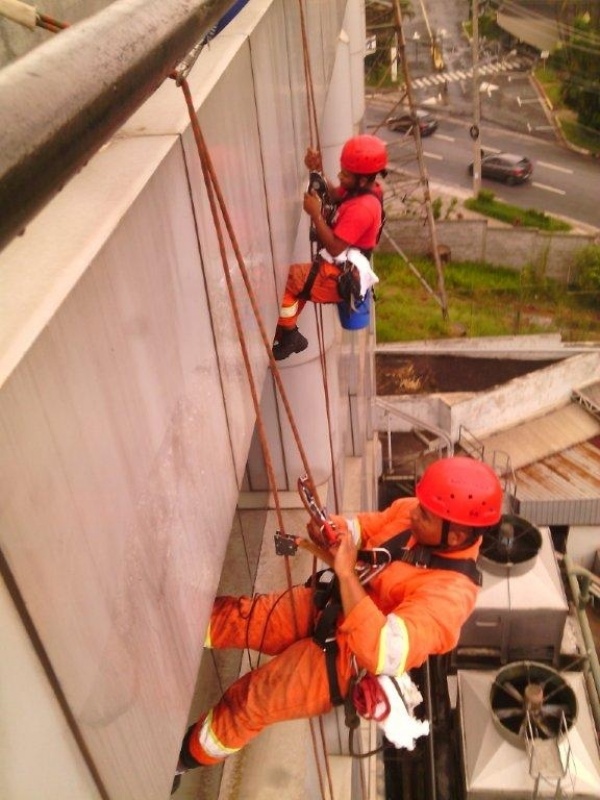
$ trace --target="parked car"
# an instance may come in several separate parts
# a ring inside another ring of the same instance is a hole
[[[533,165],[530,159],[524,156],[507,153],[495,153],[493,154],[483,155],[481,161],[481,177],[504,182],[510,185],[526,182],[531,176],[533,172]],[[473,175],[473,162],[469,166],[469,174]]]
[[[409,110],[387,120],[387,125],[390,130],[405,133],[412,132],[415,122]],[[438,127],[438,120],[430,113],[421,109],[416,109],[415,116],[419,126],[421,136],[427,136],[432,134]]]

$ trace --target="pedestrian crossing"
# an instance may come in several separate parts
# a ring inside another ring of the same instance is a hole
[[[453,82],[459,82],[473,78],[473,68],[466,70],[457,70],[446,72],[441,72],[412,80],[410,85],[414,88],[444,87]],[[496,62],[492,64],[483,64],[478,67],[478,76],[492,75],[510,71],[517,71],[521,70],[525,67],[520,60],[509,60]]]

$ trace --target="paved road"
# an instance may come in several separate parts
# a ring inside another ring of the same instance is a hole
[[[524,208],[536,208],[569,220],[577,228],[584,231],[600,230],[600,211],[598,207],[597,188],[600,183],[600,161],[565,148],[556,138],[540,137],[535,133],[516,131],[494,123],[482,122],[480,141],[486,152],[513,152],[527,154],[534,161],[534,173],[531,181],[523,185],[509,186],[501,183],[483,180],[482,187],[491,189],[498,198]],[[463,199],[473,194],[473,181],[468,172],[468,166],[473,159],[473,143],[469,135],[470,120],[453,114],[440,106],[435,113],[439,120],[438,130],[432,135],[422,140],[425,166],[432,191]],[[367,107],[366,116],[367,128],[378,133],[388,144],[390,163],[404,174],[417,179],[419,173],[413,137],[393,132],[381,125],[395,102],[390,95],[371,99]]]

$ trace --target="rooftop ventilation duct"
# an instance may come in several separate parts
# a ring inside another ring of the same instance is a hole
[[[465,800],[523,800],[527,798],[570,798],[574,800],[589,800],[600,797],[600,754],[594,726],[585,690],[584,676],[580,673],[560,673],[545,664],[527,661],[514,663],[497,672],[458,671],[458,707]]]
[[[512,515],[503,515],[499,525],[484,535],[478,565],[482,572],[482,585],[474,611],[462,630],[456,655],[459,662],[464,657],[492,656],[503,663],[524,658],[558,664],[566,619],[568,615],[568,605],[555,555],[549,530],[537,528],[526,520]]]

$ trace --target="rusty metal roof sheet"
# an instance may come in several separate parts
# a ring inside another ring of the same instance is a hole
[[[516,487],[514,493],[517,513],[538,525],[600,525],[600,420],[577,403],[572,403],[489,437],[484,442],[486,458],[490,459],[494,451],[508,454],[515,475]]]
[[[520,500],[580,500],[600,498],[600,450],[592,440],[579,444],[516,471],[517,487],[517,495]]]
[[[573,446],[592,439],[600,434],[600,421],[578,404],[571,403],[553,411],[492,435],[483,440],[486,454],[491,455],[495,450],[509,455],[512,467],[515,471],[568,449]]]

